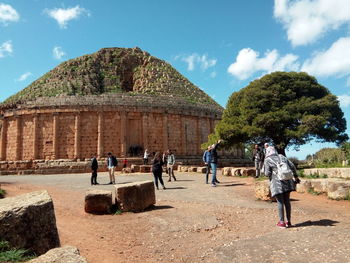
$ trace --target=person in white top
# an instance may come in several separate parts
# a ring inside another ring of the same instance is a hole
[[[144,155],[143,158],[143,164],[146,165],[148,164],[148,160],[149,154],[148,149],[145,149]]]

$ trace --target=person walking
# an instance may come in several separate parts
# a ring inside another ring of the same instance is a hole
[[[109,184],[115,184],[115,177],[114,172],[115,174],[115,168],[118,164],[118,161],[116,157],[111,154],[113,153],[109,152],[108,155],[107,161],[107,165],[109,173],[110,180]]]
[[[217,141],[217,143],[212,145],[210,151],[211,153],[210,164],[212,171],[212,180],[211,185],[212,187],[216,187],[216,184],[219,183],[219,182],[216,177],[217,167],[218,158],[217,149],[220,144],[222,141],[221,139]]]
[[[264,156],[263,150],[260,148],[258,144],[256,144],[254,145],[253,154],[253,158],[252,158],[254,162],[255,166],[256,173],[255,178],[261,177],[260,176],[260,170],[261,172]]]
[[[168,182],[172,181],[171,180],[171,178],[172,176],[175,182],[176,180],[176,178],[174,174],[174,169],[175,159],[174,155],[170,149],[168,149],[167,154],[167,169],[169,177]]]
[[[278,153],[273,146],[268,146],[266,152],[264,163],[265,171],[265,175],[269,177],[270,182],[270,186],[271,196],[276,198],[277,202],[279,220],[277,224],[278,227],[291,227],[291,213],[290,192],[295,191],[296,187],[296,184],[300,183],[294,164],[290,161],[284,156]]]
[[[97,183],[97,178],[98,162],[96,156],[97,155],[93,155],[91,161],[91,167],[92,171],[91,180],[91,185],[97,185],[100,183]]]
[[[144,155],[143,158],[143,164],[145,165],[149,164],[148,163],[149,154],[148,149],[145,149]]]
[[[156,153],[153,160],[152,161],[152,172],[154,176],[154,180],[157,190],[159,190],[158,184],[158,180],[159,180],[164,190],[166,189],[162,178],[162,171],[164,163],[161,155],[160,152],[156,152]]]
[[[207,151],[206,149],[203,155],[202,159],[206,167],[206,184],[208,184],[208,180],[210,171],[210,167],[211,153],[211,146],[208,146]]]

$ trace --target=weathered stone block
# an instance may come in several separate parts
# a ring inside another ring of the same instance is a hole
[[[197,167],[197,172],[200,173],[206,173],[207,167]]]
[[[328,184],[327,191],[327,195],[330,199],[334,199],[339,200],[349,197],[350,183],[348,182],[329,182]]]
[[[320,179],[314,179],[309,182],[311,182],[311,186],[315,192],[322,193],[327,193],[327,188],[328,180]]]
[[[141,165],[140,168],[140,172],[143,173],[147,173],[151,172],[151,166],[147,165]]]
[[[141,182],[137,182],[120,185],[115,185],[115,191],[116,203],[119,209],[123,211],[141,211],[152,205],[156,204],[155,194],[155,190],[153,181],[145,181]]]
[[[132,169],[133,168],[125,167],[127,168],[122,168],[122,173],[124,173],[128,174],[133,172]]]
[[[222,170],[222,175],[227,176],[232,176],[231,171],[231,167],[224,167]]]
[[[188,172],[197,172],[197,167],[189,167],[188,170]]]
[[[133,164],[132,163],[131,168],[134,172],[140,172],[140,165],[138,165]]]
[[[39,255],[46,253],[49,249],[57,247],[60,245],[59,237],[56,225],[56,220],[54,212],[54,208],[52,200],[47,191],[43,190],[25,194],[19,196],[6,198],[0,200],[0,235],[1,239],[6,240],[14,247],[29,249]]]
[[[28,261],[28,263],[87,263],[86,259],[80,255],[79,251],[76,247],[70,246],[63,246],[65,247],[55,248],[50,250],[46,253],[37,258]]]
[[[112,192],[107,190],[90,190],[86,192],[85,199],[85,212],[90,213],[102,214],[106,213],[110,213],[110,211],[112,204]]]
[[[311,184],[310,180],[301,179],[301,181],[296,187],[296,191],[299,193],[304,193],[308,192],[308,190],[312,187]]]
[[[247,176],[254,177],[255,175],[255,169],[252,169],[246,168],[241,170],[242,176]]]
[[[242,176],[241,171],[243,169],[239,168],[232,168],[231,171],[232,176]]]
[[[266,201],[273,201],[276,199],[271,197],[270,186],[268,179],[263,181],[256,181],[254,186],[255,190],[255,195],[256,199]]]

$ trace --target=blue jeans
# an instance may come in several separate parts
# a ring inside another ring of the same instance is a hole
[[[215,163],[210,163],[212,171],[212,184],[216,184],[217,179],[216,178],[217,164]]]

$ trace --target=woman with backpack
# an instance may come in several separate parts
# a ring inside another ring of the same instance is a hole
[[[299,178],[298,178],[294,164],[290,161],[284,156],[278,154],[274,147],[270,146],[266,148],[266,153],[264,163],[264,167],[265,175],[269,177],[270,182],[270,186],[271,196],[276,198],[278,207],[279,222],[277,224],[278,227],[291,227],[291,213],[290,192],[295,191],[296,187],[296,184],[300,182]]]

